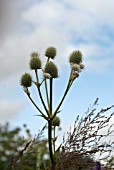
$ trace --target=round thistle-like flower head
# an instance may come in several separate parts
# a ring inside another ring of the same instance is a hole
[[[50,61],[51,62],[49,62],[45,65],[44,72],[45,73],[49,73],[52,78],[57,78],[58,76],[58,71],[57,67],[54,63]]]
[[[41,69],[41,61],[38,55],[38,53],[33,52],[31,55],[30,64],[29,62],[30,66],[31,71],[32,70]]]
[[[59,126],[60,124],[60,118],[56,116],[52,121],[52,126]]]
[[[52,47],[48,47],[45,52],[45,56],[49,58],[54,59],[56,55],[56,48]]]
[[[31,55],[31,57],[39,57],[39,56],[38,52],[32,52]]]
[[[70,54],[69,58],[69,62],[72,63],[80,64],[82,61],[82,53],[78,50],[79,51],[74,51]]]
[[[31,86],[32,84],[32,78],[30,74],[26,73],[22,75],[21,80],[21,84],[23,87],[27,87],[26,88]]]

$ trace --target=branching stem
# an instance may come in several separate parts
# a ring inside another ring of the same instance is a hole
[[[48,119],[47,118],[39,108],[35,103],[31,97],[30,96],[29,94],[28,96],[29,98],[33,104],[41,114],[47,121]]]
[[[48,114],[49,114],[43,99],[42,96],[40,89],[40,86],[37,86],[37,87],[41,101],[43,105],[45,110],[47,113]],[[37,71],[36,69],[35,72],[37,84],[39,84],[39,81]]]
[[[57,113],[63,102],[71,86],[73,82],[69,80],[68,84],[65,91],[63,96],[60,102],[55,111],[53,115],[53,119],[55,117]]]

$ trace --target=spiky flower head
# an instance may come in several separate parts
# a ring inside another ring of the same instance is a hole
[[[21,85],[26,88],[31,86],[32,84],[32,78],[30,74],[28,73],[26,73],[22,75],[21,80]]]
[[[54,63],[50,61],[51,62],[49,62],[46,64],[44,69],[44,73],[46,73],[51,74],[49,75],[53,78],[57,78],[58,76],[58,71],[57,67]]]
[[[38,53],[34,52],[31,54],[30,64],[29,62],[30,68],[32,70],[41,69],[41,61],[39,57]]]
[[[56,48],[52,47],[48,47],[45,52],[45,56],[49,58],[54,59],[56,55]]]
[[[31,57],[39,57],[39,56],[38,52],[32,52],[31,55]]]
[[[52,126],[59,126],[60,124],[60,118],[56,116],[56,118],[55,116],[52,122]]]
[[[70,54],[69,58],[69,62],[72,63],[80,64],[82,61],[82,53],[78,50],[79,51],[74,51]]]

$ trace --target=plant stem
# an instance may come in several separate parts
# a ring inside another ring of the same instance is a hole
[[[60,102],[55,111],[53,115],[53,119],[55,117],[57,113],[63,102],[71,86],[70,83],[71,85],[71,81],[69,80],[68,84],[65,91],[63,96]]]
[[[54,166],[54,160],[52,148],[52,121],[49,120],[48,123],[48,137],[49,151],[50,157],[52,166]]]
[[[54,154],[55,152],[55,139],[56,135],[55,137],[56,126],[54,126],[54,133],[53,138],[54,142],[53,140],[53,144]]]
[[[37,87],[41,101],[43,105],[45,110],[47,113],[48,114],[49,114],[43,99],[42,96],[40,89],[40,87],[38,85]],[[35,70],[36,78],[37,84],[39,84],[38,73],[37,75],[37,70]]]
[[[53,89],[53,78],[51,78],[50,81],[50,116],[52,116],[52,97],[53,93],[52,95]]]
[[[47,118],[39,108],[35,103],[31,97],[30,96],[29,94],[28,96],[29,98],[33,104],[41,114],[47,121],[48,119]]]
[[[48,92],[47,83],[46,79],[44,80],[45,84],[46,96],[47,100],[48,108],[50,107],[49,103],[49,99]]]

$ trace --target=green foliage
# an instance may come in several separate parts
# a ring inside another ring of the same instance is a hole
[[[36,164],[38,161],[39,167],[43,170],[44,168],[44,163],[47,164],[49,164],[49,157],[45,162],[44,159],[44,155],[47,154],[48,156],[47,140],[44,140],[42,141],[37,138],[33,140],[30,138],[32,138],[31,135],[29,128],[28,130],[25,124],[24,127],[24,136],[26,136],[26,138],[24,138],[21,134],[21,130],[20,128],[16,128],[12,130],[10,128],[9,124],[7,123],[4,125],[0,125],[0,170],[29,170],[36,169]],[[40,158],[40,162],[39,160]]]
[[[2,170],[8,169],[10,170],[9,166],[10,166],[11,161],[12,157],[16,156],[16,155],[19,151],[20,148],[21,150],[21,146],[26,142],[28,141],[24,139],[24,138],[20,136],[20,130],[21,130],[20,128],[16,128],[12,130],[10,130],[9,125],[7,122],[5,125],[1,125],[0,128],[0,169],[4,169]],[[25,130],[26,132],[27,138],[30,138],[30,134],[29,131],[26,131],[27,129]]]

